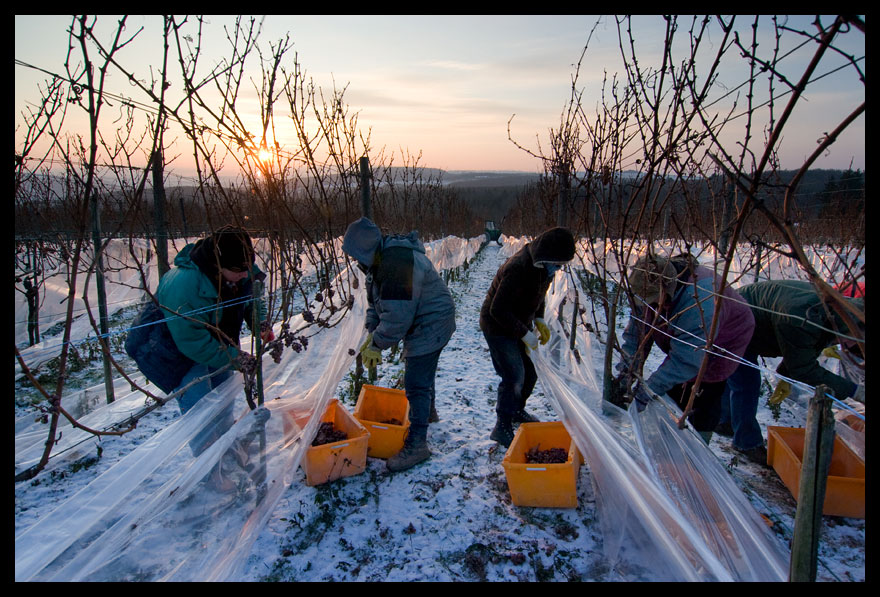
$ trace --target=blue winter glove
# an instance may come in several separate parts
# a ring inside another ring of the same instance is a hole
[[[654,398],[652,394],[645,386],[643,382],[639,382],[634,391],[633,401],[636,401],[636,407],[638,412],[643,412],[647,406],[648,402]]]

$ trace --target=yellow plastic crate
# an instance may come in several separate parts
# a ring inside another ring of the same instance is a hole
[[[370,435],[368,443],[368,456],[381,459],[387,459],[397,454],[402,448],[410,426],[409,416],[410,406],[404,391],[363,384],[353,414],[356,419],[369,431]],[[401,425],[390,423],[391,420],[401,421]]]
[[[839,437],[835,437],[833,452],[827,479],[825,500],[823,506],[823,514],[865,519],[865,464]],[[800,428],[776,427],[770,426],[768,430],[768,463],[774,468],[781,479],[797,501],[798,495],[806,430]]]
[[[301,465],[305,472],[307,485],[312,486],[329,482],[337,479],[362,473],[366,469],[367,447],[370,433],[334,398],[328,405],[321,418],[321,422],[332,422],[335,428],[346,433],[347,439],[318,446],[310,446],[302,460]]]
[[[581,461],[580,453],[562,422],[541,422],[539,423],[524,423],[519,426],[502,462],[505,472],[512,501],[517,506],[534,507],[575,508],[577,504],[577,485],[578,471]],[[526,453],[533,448],[547,450],[554,448],[561,448],[567,451],[568,456],[565,463],[533,464],[526,463]]]

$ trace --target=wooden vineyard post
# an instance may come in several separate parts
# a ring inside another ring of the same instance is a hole
[[[111,364],[109,353],[109,323],[102,254],[103,250],[103,243],[101,237],[101,231],[99,207],[99,200],[96,192],[92,190],[89,198],[92,218],[92,237],[95,263],[96,285],[99,313],[99,344],[102,348],[102,357],[106,399],[107,404],[113,403],[115,399]]]
[[[371,196],[370,181],[370,171],[369,158],[365,156],[360,158],[359,164],[360,168],[361,196],[361,210],[362,216],[372,220]],[[360,389],[363,371],[362,357],[359,352],[356,358],[356,396]],[[368,371],[368,379],[370,383],[374,383],[377,376],[376,367],[371,367]]]
[[[362,216],[372,220],[371,198],[370,185],[370,171],[369,158],[365,156],[360,158],[360,162],[361,200],[361,208]]]
[[[154,204],[154,224],[157,229],[155,233],[158,275],[160,279],[170,268],[168,258],[168,236],[165,209],[166,198],[163,177],[163,155],[161,149],[157,149],[152,155],[152,169]]]
[[[835,436],[833,415],[831,411],[831,399],[827,396],[828,386],[821,385],[816,388],[815,394],[810,401],[807,415],[797,509],[795,517],[790,566],[789,582],[814,582],[816,578],[819,542],[828,471],[830,466]]]

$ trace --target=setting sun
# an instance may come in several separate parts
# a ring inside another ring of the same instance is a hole
[[[258,159],[262,162],[267,162],[271,161],[272,157],[272,153],[268,150],[262,147],[258,152]]]

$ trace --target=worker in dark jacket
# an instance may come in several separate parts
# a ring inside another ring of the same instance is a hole
[[[851,336],[841,318],[835,314],[829,315],[819,295],[811,283],[797,280],[760,281],[739,289],[740,296],[751,306],[756,323],[755,333],[744,355],[745,363],[739,366],[728,380],[728,396],[724,402],[719,432],[725,434],[724,426],[732,427],[733,446],[749,460],[766,464],[767,455],[762,432],[756,418],[762,377],[757,366],[757,357],[783,357],[776,370],[781,375],[815,387],[821,384],[828,386],[832,394],[839,399],[852,398],[864,402],[864,387],[820,367],[818,358],[826,347],[839,343],[846,347],[854,345],[852,341],[837,334],[834,330],[840,330],[844,336]],[[848,299],[857,309],[864,310],[864,299]]]
[[[524,409],[537,381],[537,374],[528,352],[549,341],[550,332],[544,320],[545,295],[557,270],[574,258],[575,245],[572,233],[564,228],[553,228],[543,233],[507,260],[495,275],[481,309],[480,326],[488,345],[494,368],[501,379],[497,389],[496,424],[490,435],[491,439],[506,447],[513,441],[513,423],[532,422],[538,420]]]
[[[639,371],[654,342],[667,355],[659,367],[635,387],[633,394],[639,410],[643,410],[653,395],[666,394],[684,408],[689,402],[691,391],[703,361],[709,333],[715,310],[716,291],[721,287],[721,278],[708,268],[700,265],[688,254],[671,258],[649,256],[642,258],[634,265],[628,278],[634,301],[632,315],[623,335],[622,350],[624,357],[618,365],[622,377],[631,378],[630,373]],[[721,416],[721,399],[728,378],[738,366],[737,358],[743,355],[755,328],[755,321],[751,311],[732,287],[725,286],[711,352],[701,381],[700,390],[688,419],[707,444]]]
[[[415,230],[408,235],[382,235],[380,229],[365,216],[349,226],[343,238],[343,250],[358,262],[358,267],[365,273],[368,304],[365,326],[369,334],[361,349],[364,366],[371,367],[381,362],[381,351],[403,342],[403,357],[405,361],[404,389],[410,405],[410,429],[401,451],[386,461],[388,471],[395,472],[407,469],[431,456],[426,439],[435,391],[435,377],[439,357],[455,330],[455,311],[453,299],[446,285],[426,256],[424,246]]]

